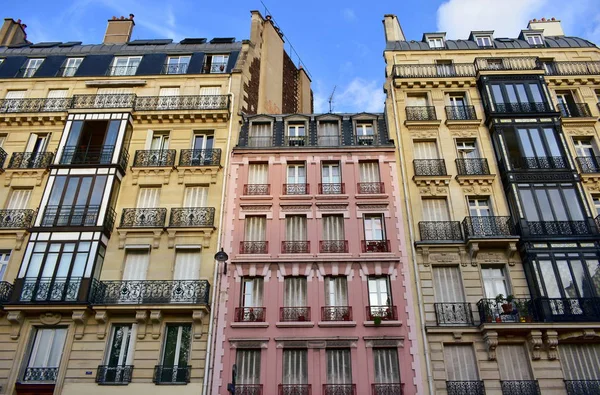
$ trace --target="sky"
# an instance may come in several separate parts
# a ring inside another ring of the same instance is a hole
[[[383,87],[385,66],[383,55],[385,44],[382,21],[384,14],[397,14],[407,40],[421,40],[423,32],[445,31],[449,39],[466,39],[471,30],[495,30],[495,37],[516,37],[529,20],[554,17],[561,20],[566,35],[585,38],[600,45],[600,0],[362,0],[263,0],[273,18],[285,34],[287,53],[291,53],[290,43],[296,52],[291,55],[295,62],[301,61],[311,76],[315,102],[315,112],[327,112],[329,108],[328,99],[335,87],[333,112],[382,112],[384,99]],[[235,0],[217,1],[195,0],[39,0],[18,1],[3,0],[2,8],[3,18],[21,19],[27,26],[28,39],[33,42],[52,41],[82,41],[86,43],[101,43],[105,31],[107,20],[114,16],[134,14],[136,23],[132,39],[171,38],[177,41],[187,37],[234,37],[238,40],[249,38],[250,29],[250,10],[259,10],[264,16],[266,12],[261,0]]]

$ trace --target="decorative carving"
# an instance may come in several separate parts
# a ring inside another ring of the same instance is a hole
[[[475,242],[473,242],[469,244],[469,255],[471,259],[471,262],[472,266],[477,266],[477,256],[480,248],[479,247],[479,243]]]
[[[241,205],[242,211],[270,211],[272,205],[270,204],[266,205]]]
[[[515,262],[516,263],[513,259],[517,252],[518,251],[516,242],[509,242],[507,246],[506,253],[508,264],[511,266],[515,266]]]
[[[419,191],[421,195],[432,196],[444,195],[448,195],[448,188],[443,186],[431,187],[433,186],[426,186],[428,187],[423,187],[419,189]]]
[[[363,210],[384,210],[388,208],[388,204],[386,203],[384,204],[357,204],[358,209]]]
[[[539,360],[541,357],[541,349],[543,344],[542,337],[542,332],[539,330],[533,330],[527,335],[527,339],[532,353],[532,360]]]
[[[203,320],[206,315],[206,311],[202,310],[194,310],[192,313],[192,319],[194,323],[193,333],[194,339],[198,340],[201,339],[203,331]]]
[[[457,253],[432,253],[429,257],[430,262],[437,263],[459,263],[460,261],[460,255]]]
[[[162,319],[162,315],[161,310],[152,310],[150,313],[150,320],[152,324],[152,338],[157,340],[160,336],[160,332]]]
[[[451,176],[440,175],[438,176],[413,176],[413,180],[418,187],[436,186],[442,186],[442,187],[450,185]]]
[[[107,311],[96,311],[95,318],[95,319],[97,323],[97,338],[101,340],[105,338],[109,319],[109,315]]]
[[[310,203],[309,205],[281,205],[281,210],[284,211],[310,211],[311,207]]]
[[[557,347],[558,345],[558,332],[554,330],[546,330],[543,337],[544,341],[546,345],[549,360],[556,360],[558,357]]]
[[[16,340],[19,338],[22,325],[24,318],[24,313],[21,311],[10,311],[7,315],[7,319],[11,324],[11,328],[10,335],[11,339]]]
[[[137,337],[141,340],[145,338],[146,334],[146,329],[148,317],[148,312],[144,310],[137,310],[136,313],[135,319],[138,325],[138,332]]]
[[[488,351],[488,359],[491,360],[496,360],[496,348],[498,344],[498,333],[494,331],[486,331],[483,336],[484,340],[486,343]]]
[[[430,256],[429,247],[418,247],[418,251],[420,251],[422,256],[423,264],[423,265],[427,267],[430,266],[430,262],[429,261],[430,259],[429,254]]]
[[[50,326],[51,325],[55,325],[59,323],[62,317],[63,316],[59,313],[45,312],[47,313],[42,313],[39,318],[42,324]]]
[[[74,312],[73,310],[72,319],[74,321],[75,331],[74,337],[78,340],[82,339],[84,335],[85,327],[87,321],[88,315],[88,310],[79,310]]]
[[[495,252],[487,252],[483,253],[483,251],[478,257],[478,262],[481,263],[506,263],[506,257],[504,254]]]
[[[347,204],[317,204],[318,210],[323,211],[330,211],[347,210],[348,206]]]

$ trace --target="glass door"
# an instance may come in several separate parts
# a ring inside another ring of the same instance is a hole
[[[190,370],[188,364],[190,354],[191,332],[191,325],[187,324],[181,325],[167,325],[166,330],[164,347],[161,362],[160,375],[159,380],[163,383],[188,383]]]
[[[212,158],[212,154],[214,139],[214,135],[204,134],[194,134],[193,146],[192,161],[191,165],[194,166],[210,165],[213,164]]]
[[[132,335],[136,328],[136,324],[117,324],[113,326],[106,358],[106,367],[103,372],[104,374],[104,382],[111,383],[124,382],[124,375],[128,374],[126,366],[131,365],[133,350],[135,339]]]

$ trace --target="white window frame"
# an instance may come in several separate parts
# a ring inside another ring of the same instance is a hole
[[[242,280],[241,296],[240,307],[264,307],[264,281],[263,277],[243,277]]]
[[[488,217],[493,216],[493,210],[491,200],[489,197],[467,197],[467,204],[470,217]]]
[[[28,354],[26,368],[60,368],[60,362],[61,362],[65,347],[68,328],[64,327],[50,328],[35,327],[32,339],[31,348]],[[47,350],[47,354],[40,356],[45,360],[41,363],[34,362],[40,351],[40,344],[41,338],[45,332],[53,332],[49,343],[51,343]],[[51,351],[55,341],[61,341],[60,337],[56,336],[59,335],[63,337],[61,351],[58,361],[57,366],[49,366],[53,364],[49,360]]]
[[[10,250],[0,250],[0,281],[4,280],[6,274],[12,251]]]
[[[473,159],[480,158],[476,139],[458,139],[455,141],[457,152],[459,159]]]
[[[141,62],[142,56],[119,56],[114,58],[111,67],[111,76],[130,76],[135,75],[139,66]],[[136,69],[132,71],[129,69],[135,66],[131,64],[136,62],[137,60],[137,64],[135,64]],[[126,60],[124,64],[119,64],[121,60]],[[125,68],[123,72],[119,72],[120,68]]]
[[[27,64],[24,70],[23,77],[26,78],[33,77],[39,68],[42,64],[44,62],[45,58],[29,58],[27,62]]]
[[[385,221],[385,217],[381,214],[365,214],[363,218],[363,222],[365,237],[365,241],[386,241]],[[375,238],[377,231],[382,235],[378,238]],[[368,230],[370,234],[370,237],[367,237]]]
[[[167,60],[165,74],[186,74],[191,59],[191,55],[181,55],[179,56],[169,56]],[[175,72],[171,72],[172,68],[174,68]],[[182,65],[187,65],[183,68]]]
[[[493,45],[493,40],[491,36],[489,35],[482,35],[478,36],[475,36],[474,38],[479,48],[480,47],[492,47]]]
[[[286,184],[306,184],[306,167],[305,163],[292,163],[287,165],[286,176]]]
[[[65,77],[70,77],[74,76],[81,64],[83,60],[83,58],[79,57],[75,57],[71,58],[67,58],[63,67],[63,71],[62,76]]]
[[[540,34],[527,34],[526,36],[525,34],[526,41],[531,45],[535,46],[539,46],[544,45],[544,40],[542,35]]]
[[[592,137],[587,137],[581,138],[573,137],[573,143],[576,153],[576,157],[593,157],[597,156],[597,151]]]
[[[444,48],[444,39],[441,37],[431,37],[427,39],[428,45],[429,43],[430,48]]]
[[[393,305],[391,289],[391,284],[389,276],[368,276],[368,282],[369,306],[391,306]],[[376,301],[376,304],[372,303]]]
[[[505,297],[511,293],[511,288],[508,274],[505,265],[481,265],[481,275],[484,294],[486,298],[495,298],[499,294],[503,294]],[[495,275],[493,271],[500,269],[501,275]],[[503,284],[500,288],[498,285],[499,283]],[[488,287],[490,288],[488,293]]]
[[[321,184],[340,184],[342,181],[341,167],[339,162],[324,162],[321,166]],[[337,176],[335,173],[335,169],[337,169]]]
[[[221,74],[227,72],[227,66],[229,59],[229,54],[210,54],[211,60],[211,64],[209,72],[211,74]],[[221,66],[223,66],[222,68],[221,70]]]

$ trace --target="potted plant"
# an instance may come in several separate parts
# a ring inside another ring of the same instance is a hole
[[[299,315],[298,317],[298,321],[302,322],[306,321],[306,319],[305,315],[301,314],[303,315]]]
[[[350,316],[349,311],[345,311],[342,316],[342,317],[344,321],[348,321],[350,320]]]
[[[483,308],[483,312],[485,319],[486,322],[491,323],[493,319],[493,316],[492,301],[487,299],[485,299],[481,301],[482,305],[478,308],[480,308],[480,315],[481,313],[481,308]],[[482,320],[484,319],[483,317]]]
[[[506,303],[503,303],[502,306],[503,312],[506,314],[512,314],[513,312],[513,305],[512,303],[514,299],[514,296],[512,295],[508,295],[505,300]]]
[[[519,316],[519,321],[523,323],[526,322],[532,322],[532,318],[530,312],[529,305],[528,307],[528,303],[529,302],[521,300],[523,301],[518,301],[514,302],[514,305],[517,312]]]
[[[254,309],[252,308],[249,309],[248,317],[248,321],[254,322],[256,319],[256,317],[254,313]]]
[[[374,324],[375,326],[379,326],[381,324],[382,320],[383,319],[379,316],[374,316],[376,317],[373,317]]]

